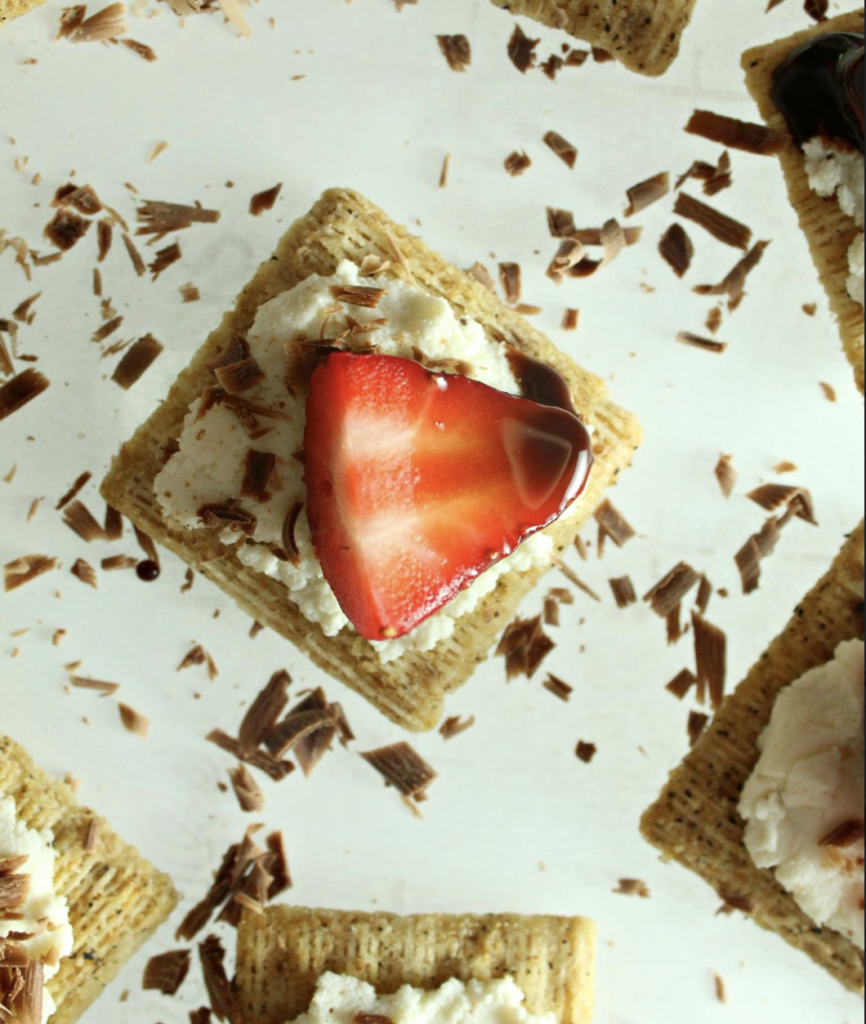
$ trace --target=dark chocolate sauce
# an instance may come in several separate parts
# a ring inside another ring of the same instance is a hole
[[[159,578],[161,571],[159,565],[155,562],[151,560],[143,560],[137,565],[136,570],[139,579],[145,582],[153,582]]]
[[[561,514],[585,489],[594,462],[590,435],[582,423],[573,415],[554,407],[539,405],[534,415],[517,419],[505,419],[502,424],[504,443],[514,479],[523,504],[535,512],[551,501],[555,494],[559,495],[558,507],[553,518]]]
[[[845,141],[860,149],[864,147],[864,36],[857,33],[828,33],[816,37],[794,50],[776,72],[774,78],[773,101],[786,120],[796,142],[801,145],[816,136]]]
[[[508,346],[507,357],[512,371],[520,387],[522,397],[541,405],[558,408],[577,416],[570,389],[563,377],[549,364],[532,358],[513,346]]]

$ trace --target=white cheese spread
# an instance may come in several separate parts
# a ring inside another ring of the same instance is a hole
[[[29,875],[29,891],[25,902],[15,919],[5,919],[0,911],[0,939],[7,938],[13,933],[33,934],[32,938],[21,940],[31,960],[41,960],[44,965],[44,977],[47,982],[59,972],[61,959],[69,955],[73,948],[73,935],[66,898],[58,895],[54,885],[55,861],[54,838],[50,831],[36,832],[18,820],[14,799],[0,796],[0,859],[26,856],[27,860],[16,873]],[[51,1017],[55,1010],[55,1004],[46,989],[43,1001],[43,1024]]]
[[[352,1024],[357,1014],[382,1015],[397,1024],[557,1024],[555,1014],[530,1015],[524,1006],[525,995],[510,978],[486,983],[471,981],[467,984],[452,979],[436,991],[423,991],[407,985],[394,995],[379,997],[373,987],[354,978],[328,973],[321,977],[309,1011],[290,1024]]]
[[[806,159],[806,170],[811,189],[821,196],[828,197],[835,195],[841,209],[861,230],[850,247],[848,256],[850,276],[848,283],[849,296],[860,304],[864,304],[864,175],[864,155],[858,151],[851,149],[837,149],[819,136],[806,142],[803,149]]]
[[[285,383],[287,365],[286,346],[301,336],[317,340],[326,329],[335,330],[333,285],[388,288],[375,309],[351,308],[351,315],[362,324],[385,318],[387,322],[368,336],[382,354],[414,359],[420,350],[428,360],[456,360],[466,365],[468,375],[496,389],[514,394],[519,391],[503,345],[487,340],[480,324],[470,318],[457,318],[449,303],[400,281],[362,278],[356,264],[345,260],[331,278],[313,276],[262,306],[247,337],[250,353],[265,374],[243,397],[253,403],[283,410],[284,418],[267,420],[270,432],[255,441],[255,449],[276,455],[278,487],[272,478],[270,501],[255,504],[256,526],[251,539],[238,545],[236,555],[245,565],[283,582],[288,596],[308,619],[319,624],[327,637],[351,628],[323,574],[314,552],[305,511],[301,513],[294,533],[300,556],[299,565],[277,559],[272,549],[281,547],[281,531],[288,512],[306,497],[302,464],[290,455],[302,448],[305,423],[305,401],[288,396]],[[177,451],[155,481],[155,494],[166,515],[187,528],[202,528],[197,511],[203,506],[239,495],[250,436],[231,409],[218,403],[197,420],[201,399],[191,405]],[[554,543],[545,533],[532,535],[509,556],[483,573],[470,587],[404,638],[373,644],[383,662],[391,662],[408,650],[428,651],[453,634],[458,618],[473,611],[484,597],[494,590],[501,576],[513,570],[523,572],[550,564]],[[238,543],[238,534],[226,531],[222,539],[228,544]]]
[[[862,949],[864,945],[864,843],[862,838],[848,846],[820,845],[845,823],[864,821],[864,643],[857,639],[839,646],[834,660],[805,674],[778,696],[770,724],[759,741],[762,756],[744,789],[739,811],[747,823],[745,842],[754,863],[760,868],[774,869],[779,883],[794,896],[803,911],[817,923],[844,935]]]

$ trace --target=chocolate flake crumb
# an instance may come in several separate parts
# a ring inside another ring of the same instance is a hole
[[[653,611],[662,618],[666,619],[669,615],[683,600],[692,588],[699,583],[701,577],[691,566],[684,562],[680,562],[644,596],[643,600],[650,602]]]
[[[120,690],[120,684],[91,679],[72,675],[69,680],[71,686],[75,688],[98,692],[102,697],[109,697],[114,695]]]
[[[129,390],[144,374],[163,351],[164,346],[149,333],[135,342],[125,353],[112,374],[112,380],[125,390]]]
[[[217,368],[213,371],[220,386],[229,396],[239,396],[263,379],[264,373],[254,358],[249,357],[239,362]]]
[[[536,63],[536,49],[541,39],[531,39],[527,37],[519,25],[515,24],[514,31],[509,41],[507,49],[508,55],[514,66],[523,74]]]
[[[167,996],[174,996],[179,990],[189,972],[191,961],[191,953],[187,950],[176,950],[159,955],[150,959],[145,967],[142,984],[143,990],[156,990]]]
[[[68,38],[72,35],[79,29],[85,18],[86,14],[86,5],[76,5],[65,9],[61,12],[58,33],[56,39]]]
[[[153,235],[152,242],[158,242],[168,234],[191,227],[195,223],[215,224],[221,219],[219,211],[205,209],[198,204],[192,206],[167,202],[147,200],[137,210],[137,219],[142,226],[138,228],[136,234],[140,236]]]
[[[718,240],[733,247],[747,250],[752,236],[752,230],[741,223],[681,191],[678,196],[674,210],[675,214],[693,221],[706,230]]]
[[[715,474],[719,483],[720,487],[725,498],[730,498],[736,486],[738,479],[738,474],[733,465],[733,455],[722,455],[717,464],[715,470]]]
[[[200,956],[206,988],[208,992],[210,1005],[217,1020],[239,1021],[238,998],[234,987],[227,977],[224,964],[225,951],[219,939],[211,934],[199,947]]]
[[[74,482],[68,491],[60,499],[55,507],[57,511],[61,510],[74,499],[83,488],[92,478],[92,473],[87,471],[79,476]]]
[[[71,573],[84,584],[90,586],[94,589],[97,589],[97,576],[95,571],[89,563],[82,559],[78,559],[71,568]]]
[[[842,823],[825,836],[820,842],[818,846],[846,849],[863,840],[866,835],[866,826],[862,819],[851,819]]]
[[[568,702],[575,689],[553,674],[548,674],[548,678],[543,683],[544,688],[564,702]]]
[[[724,695],[727,671],[727,639],[724,631],[708,622],[700,613],[693,611],[692,618],[697,666],[697,675],[699,694],[704,686],[708,687],[711,705],[714,710],[718,710],[721,706]]]
[[[509,681],[519,675],[524,675],[531,679],[545,658],[556,646],[544,632],[541,616],[528,620],[516,619],[506,629],[496,651],[495,656],[503,656],[506,660],[506,677]]]
[[[282,188],[282,182],[271,188],[255,194],[251,199],[249,210],[250,214],[256,217],[260,216],[264,213],[270,211],[274,206],[278,198]]]
[[[205,665],[209,679],[214,682],[219,673],[215,661],[202,645],[196,644],[190,649],[176,669],[177,672],[181,671],[193,666]]]
[[[363,758],[385,778],[387,784],[392,785],[405,797],[418,801],[425,796],[428,788],[437,777],[437,773],[426,763],[408,743],[403,742],[360,754]]]
[[[690,744],[692,748],[696,745],[711,719],[707,714],[695,711],[690,711],[687,728]]]
[[[246,813],[257,813],[264,809],[265,801],[263,793],[252,775],[242,762],[234,769],[230,769],[229,774],[234,791],[242,811]]]
[[[12,314],[14,319],[20,323],[27,323],[32,322],[29,318],[33,304],[41,297],[42,293],[41,291],[23,300],[15,309]]]
[[[837,395],[835,389],[828,383],[824,382],[820,382],[820,386],[825,396],[830,403],[837,403]]]
[[[683,669],[671,682],[667,684],[666,689],[680,700],[683,700],[698,682],[696,675],[688,669]]]
[[[472,60],[471,45],[467,37],[461,34],[454,35],[438,35],[437,40],[440,48],[451,70],[457,72],[465,72],[470,65]]]
[[[806,303],[808,304],[803,304],[802,309],[805,314],[810,317],[814,317],[817,313],[818,307],[817,303]]]
[[[588,584],[584,583],[570,567],[559,559],[554,558],[554,563],[559,570],[571,583],[595,601],[600,602],[601,598]]]
[[[288,689],[292,679],[284,669],[275,673],[247,711],[239,730],[239,741],[244,749],[252,750],[263,742],[266,736],[275,726],[288,702]]]
[[[662,257],[674,271],[678,277],[682,278],[690,268],[694,253],[694,246],[689,236],[683,227],[677,223],[673,223],[666,231],[659,244],[659,251]]]
[[[505,297],[505,301],[510,304],[517,304],[520,300],[522,287],[521,282],[521,269],[519,264],[511,262],[499,263],[500,279],[503,289]]]
[[[80,213],[92,217],[99,213],[104,209],[103,205],[94,189],[90,185],[80,186],[80,187],[71,184],[59,188],[51,205],[55,207],[71,206]]]
[[[182,252],[178,241],[158,251],[149,267],[153,277],[153,281],[156,281],[166,269],[182,258]]]
[[[562,329],[566,331],[575,331],[578,329],[579,319],[579,310],[574,308],[567,308],[563,316]]]
[[[565,239],[561,243],[558,251],[547,270],[547,276],[559,284],[570,270],[580,264],[586,257],[586,253],[582,243],[575,239]]]
[[[295,501],[287,514],[283,524],[281,536],[284,553],[296,568],[300,563],[301,556],[296,537],[296,529],[298,520],[304,508],[304,502]]]
[[[280,761],[265,751],[257,750],[245,750],[240,741],[230,736],[220,729],[211,731],[205,739],[253,767],[263,771],[276,782],[281,781],[295,770],[295,765],[289,761]]]
[[[57,568],[58,564],[58,559],[43,555],[26,555],[4,565],[4,590],[8,593]]]
[[[727,343],[717,341],[713,339],[709,339],[688,331],[680,331],[677,336],[677,341],[683,344],[698,348],[716,354],[721,354],[725,352],[727,348]]]
[[[87,543],[105,539],[105,533],[103,528],[84,504],[78,500],[74,500],[65,507],[63,514],[63,522]]]
[[[598,748],[595,744],[584,741],[579,741],[576,750],[576,755],[584,764],[590,764],[596,756]]]
[[[119,702],[118,707],[122,724],[126,730],[143,739],[147,738],[150,725],[150,720],[145,716],[137,712],[127,705]]]
[[[124,232],[123,236],[124,244],[135,271],[138,276],[144,276],[146,269],[146,265],[144,261],[130,236]]]
[[[716,335],[721,326],[723,318],[722,308],[716,305],[708,314],[705,325],[707,329],[711,334]]]
[[[33,368],[29,368],[5,382],[0,388],[0,421],[18,411],[50,387],[49,379]]]
[[[233,532],[251,535],[255,532],[257,517],[251,513],[239,508],[232,502],[217,503],[201,506],[198,510],[197,515],[206,528],[218,530],[229,529]]]
[[[616,219],[609,219],[600,230],[578,230],[573,237],[583,245],[603,245],[604,255],[600,261],[585,259],[570,269],[569,277],[584,278],[591,276],[614,261],[630,243],[629,238],[639,238],[642,229],[636,228],[623,229]]]
[[[91,222],[71,211],[66,209],[60,209],[44,230],[45,238],[63,252],[71,250],[89,230]]]
[[[202,298],[199,289],[191,283],[187,283],[179,288],[183,303],[189,303],[198,301]]]
[[[763,125],[755,124],[703,110],[695,110],[684,130],[688,133],[699,136],[726,147],[744,151],[756,155],[777,156],[788,144],[788,137],[784,134],[770,129]]]
[[[92,335],[91,341],[95,343],[102,343],[120,328],[124,320],[123,316],[119,315],[105,323]]]
[[[240,493],[240,498],[249,498],[260,503],[267,503],[271,497],[271,493],[267,488],[276,464],[276,458],[274,454],[250,449],[247,453],[245,460],[245,466]]]
[[[505,169],[510,176],[517,177],[521,175],[531,166],[532,162],[525,152],[514,151],[505,159],[504,164]]]
[[[119,41],[123,46],[129,49],[147,62],[156,62],[158,58],[154,50],[148,45],[132,39],[124,39]],[[162,152],[168,147],[168,143],[164,142],[159,142],[155,148],[148,162],[152,162]]]
[[[715,974],[714,978],[716,995],[717,999],[720,1003],[726,1004],[728,1002],[726,985],[723,978],[719,974]]]
[[[604,532],[618,548],[622,548],[627,542],[636,536],[636,532],[624,517],[618,511],[609,500],[605,500],[597,509],[594,514],[594,518]]]
[[[618,894],[646,899],[650,899],[651,895],[649,888],[644,881],[637,879],[632,879],[624,878],[619,880],[618,888],[612,891],[616,894]]]
[[[623,577],[610,579],[609,582],[618,608],[623,609],[637,602],[637,598],[631,578],[628,575]]]
[[[746,496],[766,511],[775,511],[785,506],[790,514],[812,525],[818,526],[814,513],[814,508],[811,492],[805,488],[788,485],[771,483],[760,486]]]
[[[669,172],[662,172],[641,182],[627,190],[629,205],[625,212],[625,216],[633,216],[642,211],[670,193],[670,176]]]
[[[474,726],[476,722],[474,715],[462,720],[460,716],[453,716],[445,720],[439,731],[441,736],[447,741],[452,739],[458,736]]]
[[[745,284],[748,276],[755,267],[760,263],[764,253],[770,242],[762,241],[755,244],[749,251],[732,269],[719,285],[697,285],[694,290],[699,295],[717,296],[726,295],[728,299],[728,309],[733,312],[740,304],[745,296]]]
[[[101,564],[102,571],[111,571],[131,569],[136,567],[138,563],[137,559],[133,557],[124,555],[114,555],[102,559]]]
[[[109,5],[80,23],[76,29],[69,37],[73,43],[100,42],[105,42],[128,32],[128,26],[124,20],[125,8],[123,3],[117,2]]]
[[[451,152],[445,154],[440,173],[439,184],[439,188],[443,189],[447,187],[449,179],[451,163]]]
[[[543,142],[572,170],[576,163],[578,155],[578,149],[555,131],[548,131],[543,138]]]
[[[781,475],[799,471],[799,466],[789,460],[783,460],[775,465],[772,472]]]
[[[335,299],[339,302],[365,308],[376,308],[381,300],[387,293],[387,289],[365,286],[337,285],[332,287],[331,291]]]

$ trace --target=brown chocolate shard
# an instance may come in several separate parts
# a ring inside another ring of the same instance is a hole
[[[0,875],[0,916],[7,917],[24,907],[29,896],[31,888],[31,879],[29,873],[19,873],[19,869],[25,866],[27,858],[6,858],[0,862],[4,867]]]
[[[687,726],[687,730],[691,747],[693,748],[697,743],[710,721],[710,717],[704,713],[695,711],[691,711],[689,715]]]
[[[242,335],[232,334],[218,357],[207,364],[207,368],[213,372],[219,369],[243,362],[250,358],[250,350],[248,342]]]
[[[80,474],[68,490],[59,500],[55,507],[57,511],[61,510],[74,499],[76,498],[78,494],[92,478],[92,472],[86,471]]]
[[[137,211],[137,219],[142,226],[138,228],[136,234],[140,236],[152,235],[154,243],[159,241],[168,234],[188,228],[197,223],[216,223],[221,219],[219,211],[205,209],[199,204],[189,205],[147,200]]]
[[[596,756],[598,748],[595,744],[584,741],[579,741],[576,748],[576,755],[579,760],[586,764],[590,764]]]
[[[666,689],[681,701],[687,696],[691,689],[697,685],[698,680],[694,673],[687,669],[683,669],[671,682],[667,684]]]
[[[576,164],[578,155],[578,151],[576,147],[562,136],[554,131],[548,131],[543,138],[543,142],[572,170]]]
[[[271,498],[271,493],[268,489],[268,485],[276,465],[276,458],[274,454],[250,449],[247,453],[245,460],[245,466],[240,493],[240,498],[249,498],[260,503],[267,503]]]
[[[62,9],[60,17],[58,32],[56,39],[68,38],[78,30],[86,17],[86,5],[77,5]]]
[[[170,245],[158,251],[149,267],[153,277],[153,281],[156,281],[165,270],[182,258],[182,253],[181,248],[178,242],[175,242]]]
[[[565,239],[561,243],[558,251],[547,270],[547,276],[559,283],[563,280],[564,276],[586,258],[586,252],[582,244],[577,239]]]
[[[229,529],[233,532],[251,535],[255,532],[257,521],[256,516],[240,508],[233,502],[207,504],[200,507],[197,513],[205,528],[222,530]]]
[[[649,899],[651,895],[649,888],[643,880],[624,878],[619,880],[618,888],[612,891],[616,894],[618,894],[645,899]]]
[[[86,506],[80,500],[74,500],[65,507],[63,514],[63,522],[87,543],[105,539],[105,531]]]
[[[805,488],[788,485],[771,483],[760,486],[746,496],[766,511],[776,511],[784,506],[791,515],[804,520],[812,525],[818,526],[814,513],[814,508],[811,492]]]
[[[441,736],[447,741],[455,738],[474,726],[476,721],[474,716],[470,716],[463,720],[460,716],[452,716],[445,720],[439,730]]]
[[[144,261],[130,236],[124,232],[123,236],[124,244],[135,271],[138,276],[143,276],[146,271],[146,265]]]
[[[91,340],[95,343],[102,343],[120,328],[124,320],[124,316],[120,315],[110,320],[105,323],[92,335]]]
[[[234,791],[242,811],[248,813],[259,812],[265,807],[265,798],[254,778],[244,764],[240,763],[236,768],[229,770],[229,774]]]
[[[183,303],[187,304],[201,300],[201,294],[199,288],[190,282],[179,288]]]
[[[835,388],[827,382],[820,382],[820,386],[823,392],[825,397],[830,403],[837,403],[837,394]]]
[[[167,996],[174,996],[179,990],[187,976],[191,965],[191,953],[187,950],[174,950],[151,958],[145,968],[142,983],[143,990],[156,990]]]
[[[385,778],[387,784],[392,785],[405,797],[419,800],[437,777],[437,773],[426,763],[408,743],[403,742],[394,745],[363,753],[362,757]]]
[[[20,323],[27,323],[32,322],[31,312],[32,307],[41,296],[43,292],[38,292],[24,299],[13,311],[13,318]]]
[[[49,388],[50,382],[42,373],[32,368],[29,368],[5,382],[0,388],[0,421],[17,412]]]
[[[60,209],[44,230],[44,237],[63,252],[71,250],[89,230],[91,222],[67,209]]]
[[[123,46],[129,49],[147,62],[156,62],[158,58],[156,52],[148,45],[132,39],[124,39],[119,41]],[[167,146],[167,144],[162,145]]]
[[[536,49],[541,39],[531,39],[527,37],[519,25],[515,24],[514,31],[509,41],[507,49],[509,58],[518,71],[524,74],[536,64]]]
[[[843,822],[829,833],[820,841],[819,846],[843,849],[848,848],[861,841],[866,837],[866,825],[862,819],[850,819]]]
[[[461,33],[454,35],[438,35],[437,39],[440,49],[452,71],[464,73],[471,64],[472,56],[471,45],[467,37]]]
[[[521,175],[531,166],[532,162],[525,151],[514,151],[505,159],[504,164],[505,169],[510,176],[517,177]]]
[[[112,571],[136,568],[139,559],[130,556],[122,555],[114,555],[102,559],[101,564],[102,571]]]
[[[276,185],[252,196],[250,203],[249,211],[252,216],[259,217],[264,213],[272,210],[277,200],[282,189],[282,182]]]
[[[496,656],[504,656],[506,660],[506,676],[509,681],[519,675],[524,675],[531,679],[545,658],[557,645],[544,633],[541,616],[527,620],[517,619],[508,626],[496,651]]]
[[[207,670],[208,677],[212,681],[217,678],[219,673],[215,662],[211,655],[206,651],[202,645],[196,644],[190,649],[176,669],[178,672],[194,666],[205,665]]]
[[[103,205],[94,189],[90,185],[80,186],[69,184],[58,189],[52,202],[52,207],[72,207],[80,213],[90,217],[94,216],[104,209]]]
[[[264,772],[275,781],[280,782],[295,770],[294,764],[289,761],[279,761],[267,752],[259,750],[248,750],[236,739],[228,735],[222,730],[217,729],[209,733],[206,739],[244,762]]]
[[[335,724],[335,714],[328,706],[306,710],[294,709],[284,720],[273,727],[264,738],[264,745],[275,758],[280,759],[295,748],[300,742],[318,731]]]
[[[26,555],[4,565],[4,590],[8,593],[21,587],[58,567],[58,559],[43,555]]]
[[[73,43],[100,42],[105,42],[127,32],[129,28],[124,20],[125,6],[121,1],[109,5],[82,21],[69,37]]]
[[[620,548],[636,536],[636,531],[607,498],[595,511],[594,518],[607,536]]]
[[[120,690],[120,684],[71,675],[69,681],[70,685],[74,688],[93,691],[104,697],[114,696]]]
[[[681,614],[682,608],[679,603],[669,613],[666,620],[667,634],[667,641],[668,645],[672,645],[678,642],[682,638],[683,633],[681,621]]]
[[[126,704],[118,703],[119,712],[122,724],[126,730],[143,739],[147,737],[150,725],[150,719],[136,711]]]
[[[381,300],[387,293],[387,289],[366,286],[336,285],[331,288],[331,293],[338,302],[365,308],[376,308]]]
[[[499,263],[500,279],[505,297],[505,301],[511,304],[517,304],[520,300],[522,287],[521,282],[521,269],[519,264],[511,262]]]
[[[720,241],[733,247],[747,250],[752,236],[752,230],[741,223],[682,191],[678,196],[674,210],[675,214],[695,222]]]
[[[629,205],[625,212],[625,216],[633,216],[647,208],[671,192],[669,172],[662,172],[641,182],[627,190]]]
[[[547,214],[548,228],[552,237],[557,238],[570,238],[575,236],[577,230],[574,221],[573,213],[566,210],[547,207]]]
[[[633,604],[637,603],[637,596],[631,578],[627,576],[617,578],[613,578],[608,581],[610,585],[618,608],[623,609]]]
[[[234,987],[227,976],[224,963],[225,951],[219,939],[211,934],[199,947],[200,956],[205,983],[209,997],[209,1002],[213,1012],[220,1021],[240,1021],[238,998]]]
[[[644,596],[643,600],[650,602],[653,611],[661,617],[666,619],[669,615],[683,600],[692,588],[699,583],[701,577],[691,566],[684,562],[680,562]]]
[[[680,331],[676,339],[679,343],[683,344],[716,354],[723,354],[727,348],[727,343],[703,337],[692,332],[686,331]]]
[[[575,331],[578,329],[579,319],[579,310],[574,308],[567,308],[563,314],[562,327],[563,331]]]
[[[757,155],[778,155],[788,143],[788,137],[784,134],[770,129],[763,125],[756,124],[702,110],[695,110],[684,131],[705,138],[724,146]]]
[[[694,246],[689,236],[681,225],[674,223],[668,229],[663,236],[659,244],[659,252],[663,258],[681,279],[690,268],[694,253]]]
[[[724,497],[729,498],[732,494],[736,486],[738,479],[738,474],[733,465],[733,455],[721,455],[715,469],[715,473]]]
[[[549,673],[547,678],[543,684],[544,688],[564,702],[568,702],[575,689],[558,677]]]
[[[591,276],[615,260],[629,244],[629,234],[624,230],[615,218],[607,221],[600,231],[576,231],[574,236],[577,241],[584,245],[602,244],[604,251],[604,257],[599,261],[584,259],[569,271],[569,277],[584,278]],[[640,238],[639,229],[629,229],[632,233],[632,237]]]
[[[712,708],[718,711],[723,700],[727,673],[727,639],[724,631],[710,623],[700,613],[692,611],[692,619],[697,665],[697,674],[699,693],[705,684],[708,689]]]
[[[124,354],[112,375],[112,380],[125,390],[129,390],[144,374],[162,353],[165,347],[149,333],[136,341]]]
[[[90,586],[94,589],[97,589],[97,577],[96,572],[90,564],[82,559],[78,559],[72,567],[71,573],[84,584]]]
[[[762,241],[755,244],[749,251],[746,256],[742,258],[718,285],[697,285],[694,290],[697,294],[716,296],[726,295],[728,299],[728,306],[730,311],[735,310],[740,304],[745,296],[745,283],[750,273],[760,262],[766,249],[771,242]]]
[[[713,593],[713,588],[712,584],[706,575],[702,575],[696,601],[696,605],[700,613],[704,615],[708,609]]]
[[[111,248],[113,239],[113,227],[110,221],[102,219],[97,224],[97,237],[98,251],[97,262],[103,263]]]

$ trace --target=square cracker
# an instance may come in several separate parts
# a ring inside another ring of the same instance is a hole
[[[504,574],[496,590],[471,614],[459,619],[454,635],[429,652],[408,652],[392,664],[383,665],[371,644],[349,629],[330,639],[290,601],[285,585],[246,566],[209,531],[185,529],[164,519],[152,486],[174,441],[179,435],[190,404],[213,378],[206,365],[220,353],[232,333],[246,335],[260,306],[312,274],[331,275],[344,257],[360,263],[367,254],[393,260],[392,240],[396,242],[420,288],[447,299],[458,315],[478,319],[488,337],[511,344],[556,368],[567,381],[584,420],[595,428],[596,463],[579,509],[547,529],[561,553],[570,545],[606,490],[630,462],[642,435],[636,420],[609,402],[605,385],[554,347],[550,341],[465,272],[451,266],[362,197],[346,189],[326,192],[310,213],[295,223],[241,294],[236,305],[178,378],[165,402],[122,449],[102,487],[104,498],[160,543],[168,547],[216,583],[253,617],[293,642],[319,666],[357,691],[395,722],[415,731],[434,728],[442,716],[446,695],[467,681],[528,593],[546,570]]]
[[[58,1006],[50,1024],[74,1024],[127,962],[171,914],[178,900],[172,881],[141,857],[138,852],[111,831],[108,824],[89,810],[78,805],[67,786],[36,767],[26,752],[10,739],[0,734],[0,795],[14,798],[19,819],[33,830],[52,829],[57,853],[55,880],[58,893],[67,897],[74,936],[74,949],[48,987]],[[97,844],[94,852],[85,852],[84,841],[93,822],[97,823]]]
[[[776,880],[773,871],[756,868],[744,844],[745,825],[737,812],[741,793],[759,758],[758,739],[769,723],[777,695],[806,672],[832,660],[839,643],[864,636],[864,528],[862,523],[845,545],[829,572],[802,601],[788,626],[724,704],[711,726],[679,768],[673,772],[658,802],[645,813],[641,828],[646,839],[661,850],[665,859],[674,859],[706,879],[729,905],[750,912],[759,925],[774,932],[811,957],[851,990],[862,991],[865,980],[862,954],[850,940],[827,928],[818,928]]]
[[[592,1024],[597,929],[594,923],[582,918],[426,915],[413,917],[301,909],[282,906],[269,908],[263,915],[246,913],[238,932],[237,983],[242,1012],[250,1024],[285,1024],[308,1010],[320,976],[328,971],[355,976],[372,985],[379,994],[393,994],[405,984],[424,989],[436,989],[450,979],[489,981],[511,975],[526,997],[526,1007],[532,1014],[555,1013],[560,1024]]]
[[[822,198],[810,189],[802,150],[791,140],[780,155],[790,200],[798,215],[801,227],[807,238],[813,260],[837,321],[845,352],[854,369],[858,387],[864,392],[864,307],[850,297],[847,286],[849,274],[848,251],[858,231],[852,219],[843,213],[835,197]],[[771,129],[789,134],[787,123],[772,100],[775,71],[791,52],[806,41],[830,32],[864,32],[864,12],[860,10],[839,16],[781,41],[747,51],[742,58],[748,88],[759,107],[762,116]]]
[[[20,16],[35,8],[45,3],[45,0],[0,0],[0,24],[6,21]]]
[[[562,28],[575,37],[607,51],[631,70],[651,76],[660,76],[666,72],[678,55],[681,36],[690,23],[696,0],[491,0],[498,6],[516,15],[525,15],[553,28]]]

